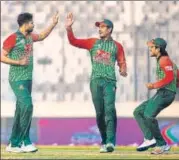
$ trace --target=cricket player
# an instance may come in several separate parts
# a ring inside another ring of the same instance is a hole
[[[16,97],[16,107],[14,119],[11,136],[10,137],[9,144],[6,148],[6,151],[11,152],[34,152],[38,150],[32,143],[29,136],[29,132],[31,124],[33,109],[33,104],[31,95],[32,85],[33,60],[33,43],[35,42],[44,40],[51,32],[58,22],[58,16],[59,18],[58,11],[52,18],[53,22],[43,31],[39,34],[35,34],[32,32],[34,27],[33,19],[33,15],[29,13],[25,13],[19,14],[17,20],[19,28],[16,32],[12,34],[4,41],[1,56],[1,62],[5,63],[10,65],[9,78],[9,82],[12,89]]]
[[[151,98],[140,105],[134,110],[134,116],[136,120],[144,135],[144,141],[139,147],[138,145],[137,151],[144,151],[151,147],[155,147],[151,153],[154,154],[160,154],[162,153],[170,150],[170,146],[166,144],[166,143],[160,132],[160,131],[156,117],[161,111],[167,107],[174,101],[177,88],[178,86],[179,88],[179,70],[177,70],[177,66],[173,63],[168,54],[166,50],[167,43],[164,39],[160,38],[157,38],[147,42],[150,52],[150,56],[152,57],[156,57],[157,64],[156,69],[156,73],[158,81],[154,83],[147,83],[146,86],[149,89],[157,89],[157,91],[155,95]]]
[[[100,151],[100,153],[113,152],[116,141],[116,133],[117,119],[115,105],[116,84],[115,65],[116,61],[118,62],[120,75],[126,77],[127,75],[126,62],[123,48],[120,43],[116,42],[111,36],[113,29],[113,24],[110,20],[106,19],[100,22],[96,22],[95,24],[99,29],[99,34],[100,38],[76,39],[73,33],[72,26],[74,21],[72,13],[68,13],[66,21],[66,27],[68,39],[71,45],[88,50],[90,54],[91,58],[92,67],[92,71],[90,83],[90,88],[92,96],[93,103],[95,107],[97,124],[101,135],[102,141]]]

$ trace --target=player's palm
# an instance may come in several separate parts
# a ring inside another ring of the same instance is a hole
[[[68,14],[66,20],[66,25],[65,23],[66,28],[68,28],[72,26],[74,22],[73,15],[71,12],[69,13]]]
[[[56,25],[58,23],[59,15],[58,11],[53,15],[52,19],[54,24]]]

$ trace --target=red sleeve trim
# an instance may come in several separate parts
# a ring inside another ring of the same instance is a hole
[[[16,44],[16,37],[17,37],[15,33],[11,35],[3,42],[3,49],[9,52]]]
[[[32,33],[31,35],[33,42],[39,41],[39,35],[37,34]]]
[[[164,72],[165,73],[165,77],[161,80],[160,80],[157,82],[153,84],[154,88],[154,89],[161,88],[167,85],[173,81],[174,79],[173,64],[171,60],[170,61],[169,57],[161,57],[159,61],[159,62],[161,68]]]
[[[77,47],[89,50],[93,47],[96,42],[97,38],[82,39],[77,39],[74,35],[72,30],[68,31],[67,32],[68,39],[70,43],[70,44],[76,47]]]
[[[124,50],[121,44],[115,41],[115,43],[117,47],[117,63],[121,70],[126,72],[127,70],[126,60],[124,52]]]
[[[179,70],[177,70],[177,88],[179,88]]]

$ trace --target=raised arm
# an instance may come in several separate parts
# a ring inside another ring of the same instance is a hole
[[[70,13],[67,15],[66,22],[65,27],[66,27],[68,39],[70,44],[76,47],[77,47],[89,50],[92,48],[95,43],[97,39],[95,38],[83,39],[79,39],[75,37],[72,29],[72,26],[74,22],[73,15],[74,14]]]
[[[37,34],[32,33],[31,36],[32,34],[32,38],[34,42],[39,41],[41,41],[48,37],[48,36],[52,31],[58,22],[59,17],[59,13],[57,11],[56,14],[53,15],[52,19],[52,23],[46,28],[41,32],[38,34]]]
[[[1,62],[6,64],[15,65],[28,65],[29,61],[27,57],[23,57],[22,59],[18,60],[14,60],[8,57],[9,52],[13,49],[16,43],[16,34],[13,34],[11,35],[4,41],[3,46],[1,53]]]

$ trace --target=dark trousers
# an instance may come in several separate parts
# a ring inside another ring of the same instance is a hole
[[[145,138],[150,140],[153,138],[155,138],[158,146],[166,145],[166,143],[160,132],[160,131],[156,117],[163,109],[167,107],[174,101],[175,97],[175,93],[166,89],[161,89],[157,91],[157,92],[153,97],[148,100],[144,102],[140,105],[134,110],[134,116],[137,122],[143,133]]]
[[[100,78],[99,78],[91,81],[90,85],[91,95],[92,93],[92,98],[96,113],[96,119],[97,123],[101,136],[102,140],[102,144],[113,143],[115,146],[116,140],[116,134],[117,118],[115,106],[116,85],[116,82],[111,80]]]
[[[17,100],[16,103],[16,107],[14,119],[11,136],[9,141],[13,147],[20,146],[23,141],[25,145],[31,144],[30,138],[29,135],[32,117],[33,109],[33,107],[31,95],[32,85],[32,81],[28,80],[24,81],[22,81],[10,82],[11,87],[15,95]]]

